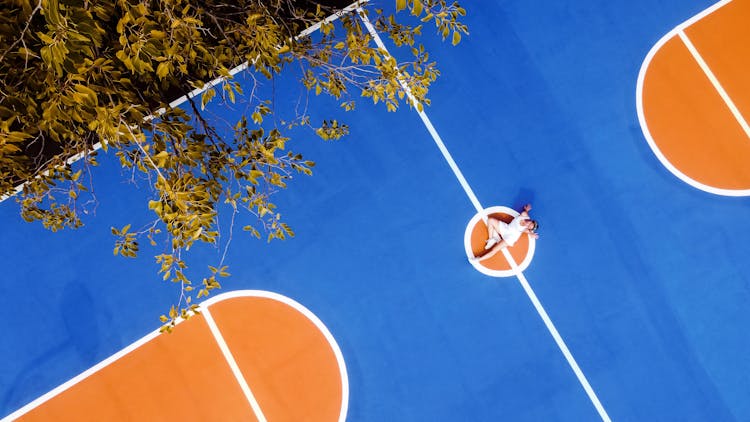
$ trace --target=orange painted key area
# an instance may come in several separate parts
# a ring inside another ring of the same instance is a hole
[[[750,0],[733,0],[685,29],[685,32],[735,104],[746,119],[750,116]]]
[[[471,247],[475,256],[481,253],[484,249],[485,244],[488,238],[488,231],[487,226],[483,220],[479,220],[472,230],[471,235]],[[522,235],[519,239],[513,246],[508,248],[511,255],[517,263],[521,263],[526,257],[529,251],[529,235]],[[485,260],[482,260],[479,264],[491,270],[502,271],[511,270],[510,265],[501,252]],[[509,223],[515,218],[507,213],[493,213],[488,216]]]
[[[123,355],[112,359],[101,367],[39,404],[33,404],[22,410],[19,421],[258,421],[249,401],[242,390],[206,321],[207,315],[196,316],[177,325],[172,334],[150,335],[143,344]],[[348,395],[348,383],[342,356],[330,333],[313,314],[288,298],[267,292],[245,291],[220,295],[201,307],[208,310],[267,421],[341,421],[345,418]]]
[[[733,195],[750,195],[750,171],[750,138],[679,35],[679,27],[661,41],[657,50],[651,52],[644,65],[639,83],[640,95],[639,112],[644,133],[655,153],[668,169],[688,183],[698,188],[718,194]],[[734,0],[684,28],[684,32],[736,106],[750,117],[750,42],[750,32],[746,23],[750,17],[750,0]]]
[[[74,386],[22,417],[20,421],[96,421],[143,420],[234,420],[251,421],[255,420],[239,386],[225,361],[202,316],[197,316],[177,326],[171,335],[160,335],[78,383]]]
[[[337,421],[342,408],[342,381],[338,363],[329,343],[311,320],[285,304],[266,298],[246,297],[217,303],[210,307],[211,312],[264,414],[268,421]]]

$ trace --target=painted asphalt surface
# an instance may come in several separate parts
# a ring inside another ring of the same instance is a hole
[[[687,185],[666,170],[652,153],[639,127],[635,104],[636,79],[645,54],[667,31],[709,6],[711,1],[502,2],[470,8],[466,21],[472,33],[455,49],[425,38],[443,73],[432,92],[433,105],[426,110],[483,206],[532,204],[542,227],[532,264],[524,272],[612,420],[750,421],[750,371],[747,304],[750,299],[750,263],[744,234],[750,233],[747,198],[712,195]],[[311,310],[329,329],[344,353],[350,386],[348,420],[585,421],[600,418],[515,278],[487,278],[466,262],[462,236],[475,211],[416,115],[407,109],[393,115],[363,104],[356,113],[345,115],[353,134],[344,142],[326,143],[308,137],[291,145],[317,163],[314,176],[297,180],[275,199],[298,237],[270,244],[235,235],[229,257],[231,277],[223,289],[263,289],[288,296]],[[2,318],[6,324],[0,348],[0,415],[7,415],[153,330],[175,293],[162,285],[147,247],[135,261],[112,257],[110,227],[147,222],[144,195],[125,183],[112,157],[104,159],[95,184],[101,204],[80,231],[52,234],[21,221],[12,201],[0,205],[4,237],[0,251],[5,260]],[[199,249],[193,266],[212,264],[220,252]],[[314,116],[321,119],[337,112],[335,105],[317,107]]]

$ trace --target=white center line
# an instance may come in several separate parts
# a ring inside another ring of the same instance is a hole
[[[519,270],[515,261],[506,248],[501,251],[508,262],[533,305],[542,319],[545,325],[569,364],[603,421],[611,422],[611,420],[590,384],[585,376],[559,333],[534,292],[524,274]]]
[[[566,359],[603,421],[611,422],[609,416],[557,330],[522,272],[506,248],[502,252],[542,320]],[[447,149],[441,138],[424,111],[415,107],[416,111],[434,140],[473,205],[484,221],[487,222],[487,218],[484,214],[484,209]],[[360,17],[379,48],[388,53],[388,50],[361,8],[357,10]],[[399,82],[410,100],[416,107],[417,103],[408,86],[403,79],[399,77]]]
[[[679,30],[678,35],[685,45],[699,66],[712,84],[714,88],[719,94],[733,115],[748,137],[750,139],[750,127],[744,117],[734,103],[717,78],[702,57],[695,46],[687,36],[683,30]]]
[[[267,421],[258,403],[244,377],[241,372],[222,335],[211,314],[207,308],[202,308],[201,313],[204,317],[208,325],[210,330],[230,367],[232,372],[240,386],[254,413],[259,422],[267,422]]]

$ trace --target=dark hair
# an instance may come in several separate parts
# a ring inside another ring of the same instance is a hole
[[[531,220],[532,226],[529,230],[530,232],[534,233],[538,230],[539,226],[538,222],[535,220]]]

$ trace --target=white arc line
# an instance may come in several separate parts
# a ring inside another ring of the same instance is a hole
[[[504,248],[502,252],[529,298],[578,379],[603,421],[612,422],[588,381],[569,350],[523,274],[508,251]],[[417,108],[418,103],[403,79],[399,76],[399,82],[414,106],[418,114],[469,198],[473,205],[486,223],[487,219],[483,208],[446,147],[442,140],[424,111]],[[358,8],[359,15],[371,35],[380,49],[388,53],[388,51],[363,10]]]
[[[611,422],[611,420],[590,384],[585,376],[559,333],[534,292],[524,274],[519,270],[515,261],[506,248],[502,250],[504,256],[508,262],[530,300],[570,366],[599,414],[603,421]]]
[[[679,30],[678,35],[685,45],[699,66],[712,84],[714,88],[719,94],[733,115],[748,137],[750,139],[750,127],[743,116],[710,68],[691,41],[687,36],[683,30]]]
[[[232,354],[212,316],[206,307],[200,311],[208,325],[210,330],[220,349],[230,367],[232,372],[240,386],[254,413],[259,422],[267,422],[267,421],[258,403],[245,379],[242,374]]]

